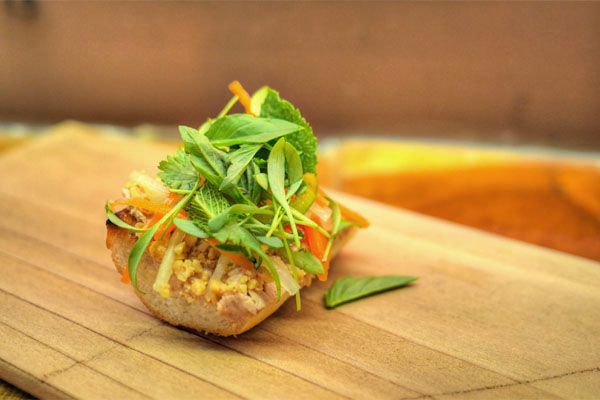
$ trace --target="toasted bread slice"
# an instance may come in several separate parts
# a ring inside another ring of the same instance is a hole
[[[166,298],[152,289],[161,259],[153,257],[147,248],[139,264],[137,274],[139,291],[133,289],[138,297],[155,316],[173,325],[185,327],[204,332],[223,336],[238,335],[250,329],[261,322],[273,313],[290,297],[289,293],[282,288],[279,302],[274,296],[266,296],[265,305],[254,313],[236,304],[226,310],[216,302],[207,300],[204,296],[198,297],[191,301],[189,296],[183,296],[181,292],[176,291]],[[112,258],[119,273],[123,273],[127,265],[130,251],[137,239],[136,235],[107,221],[107,247],[112,251]],[[350,239],[359,228],[352,226],[340,232],[336,237],[332,246],[332,259]],[[300,282],[301,287],[311,284],[312,275],[307,273]],[[127,215],[120,213],[121,219],[127,219]],[[235,301],[239,299],[231,297]]]

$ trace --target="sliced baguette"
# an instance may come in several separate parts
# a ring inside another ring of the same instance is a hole
[[[184,297],[174,294],[167,298],[162,296],[152,289],[161,260],[152,257],[147,249],[139,263],[137,275],[139,291],[132,288],[135,293],[150,311],[159,318],[173,325],[186,327],[199,331],[223,336],[238,335],[250,329],[261,322],[277,310],[290,296],[288,292],[282,289],[280,301],[274,300],[254,314],[248,314],[234,320],[218,312],[216,304],[206,302],[201,299],[190,303]],[[119,273],[123,273],[127,266],[129,254],[137,239],[136,235],[107,221],[107,247],[111,250],[114,263]],[[339,252],[359,228],[352,226],[340,232],[336,237],[332,246],[332,259]],[[304,280],[305,285],[310,284],[312,276]]]

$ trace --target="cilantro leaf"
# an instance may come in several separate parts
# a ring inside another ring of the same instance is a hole
[[[163,183],[173,189],[177,189],[192,190],[196,185],[200,176],[192,164],[190,158],[183,149],[180,148],[176,156],[167,156],[167,160],[160,161],[158,168],[162,171],[157,174],[161,179]]]
[[[303,130],[287,135],[286,140],[300,152],[304,172],[316,173],[317,157],[317,141],[313,133],[312,127],[308,123],[301,115],[299,110],[294,107],[291,103],[281,98],[278,92],[270,88],[265,88],[266,95],[261,91],[261,97],[265,96],[260,109],[260,117],[265,117],[276,118],[291,122],[304,128]]]

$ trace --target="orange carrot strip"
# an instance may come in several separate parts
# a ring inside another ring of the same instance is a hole
[[[240,254],[227,252],[214,246],[221,243],[217,239],[213,238],[208,239],[209,244],[219,252],[224,255],[237,264],[244,268],[248,270],[254,270],[254,264],[250,261],[244,256]]]
[[[129,284],[130,282],[130,278],[129,274],[128,267],[124,269],[122,273],[121,282],[125,284]]]
[[[322,260],[327,246],[328,238],[316,229],[308,226],[303,226],[309,249],[319,260]],[[322,263],[325,273],[316,275],[320,281],[326,281],[330,264],[331,255],[329,253],[327,260]],[[310,218],[321,227],[324,224],[318,216],[314,215]]]
[[[251,109],[251,99],[248,93],[242,86],[239,81],[234,81],[229,84],[228,88],[231,92],[238,97],[241,103],[244,107],[247,114],[254,116],[256,116]]]
[[[339,208],[341,213],[342,219],[358,224],[362,228],[366,228],[370,226],[370,222],[365,218],[359,214],[338,203]]]
[[[153,202],[152,201],[140,198],[129,198],[115,201],[111,204],[115,205],[119,205],[132,206],[137,208],[155,213],[167,213],[171,207],[169,205]]]

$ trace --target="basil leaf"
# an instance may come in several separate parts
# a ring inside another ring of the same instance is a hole
[[[190,190],[194,188],[199,180],[199,176],[198,172],[191,163],[191,159],[183,149],[180,148],[176,156],[167,156],[167,160],[160,161],[158,168],[162,171],[157,174],[165,185],[173,189],[177,189]]]
[[[174,225],[183,232],[190,235],[200,238],[207,238],[210,236],[191,221],[178,218],[174,218],[173,221]]]
[[[234,114],[222,117],[214,121],[206,133],[206,136],[214,146],[230,146],[249,143],[265,143],[282,136],[303,130],[304,128],[291,122],[280,119],[255,117],[247,114]]]
[[[219,186],[219,190],[223,191],[238,183],[242,175],[252,160],[254,156],[262,146],[262,144],[257,145],[243,145],[238,149],[229,153],[230,164],[225,178]]]
[[[282,240],[277,237],[273,236],[268,237],[264,236],[256,236],[257,239],[261,242],[273,248],[279,248],[283,247],[284,244],[283,244]]]
[[[405,276],[395,276],[363,277],[357,278],[350,276],[336,280],[331,287],[325,294],[325,304],[327,308],[333,308],[342,304],[352,301],[374,294],[401,287],[418,279],[417,277]]]
[[[115,225],[133,232],[145,232],[149,230],[150,229],[138,228],[131,225],[130,225],[123,221],[119,218],[111,211],[109,207],[108,202],[106,202],[105,207],[105,212],[107,216],[108,219]]]
[[[294,260],[295,266],[308,272],[315,274],[320,274],[324,273],[323,265],[318,259],[318,258],[309,251],[304,249],[295,252],[291,252],[291,255]]]

